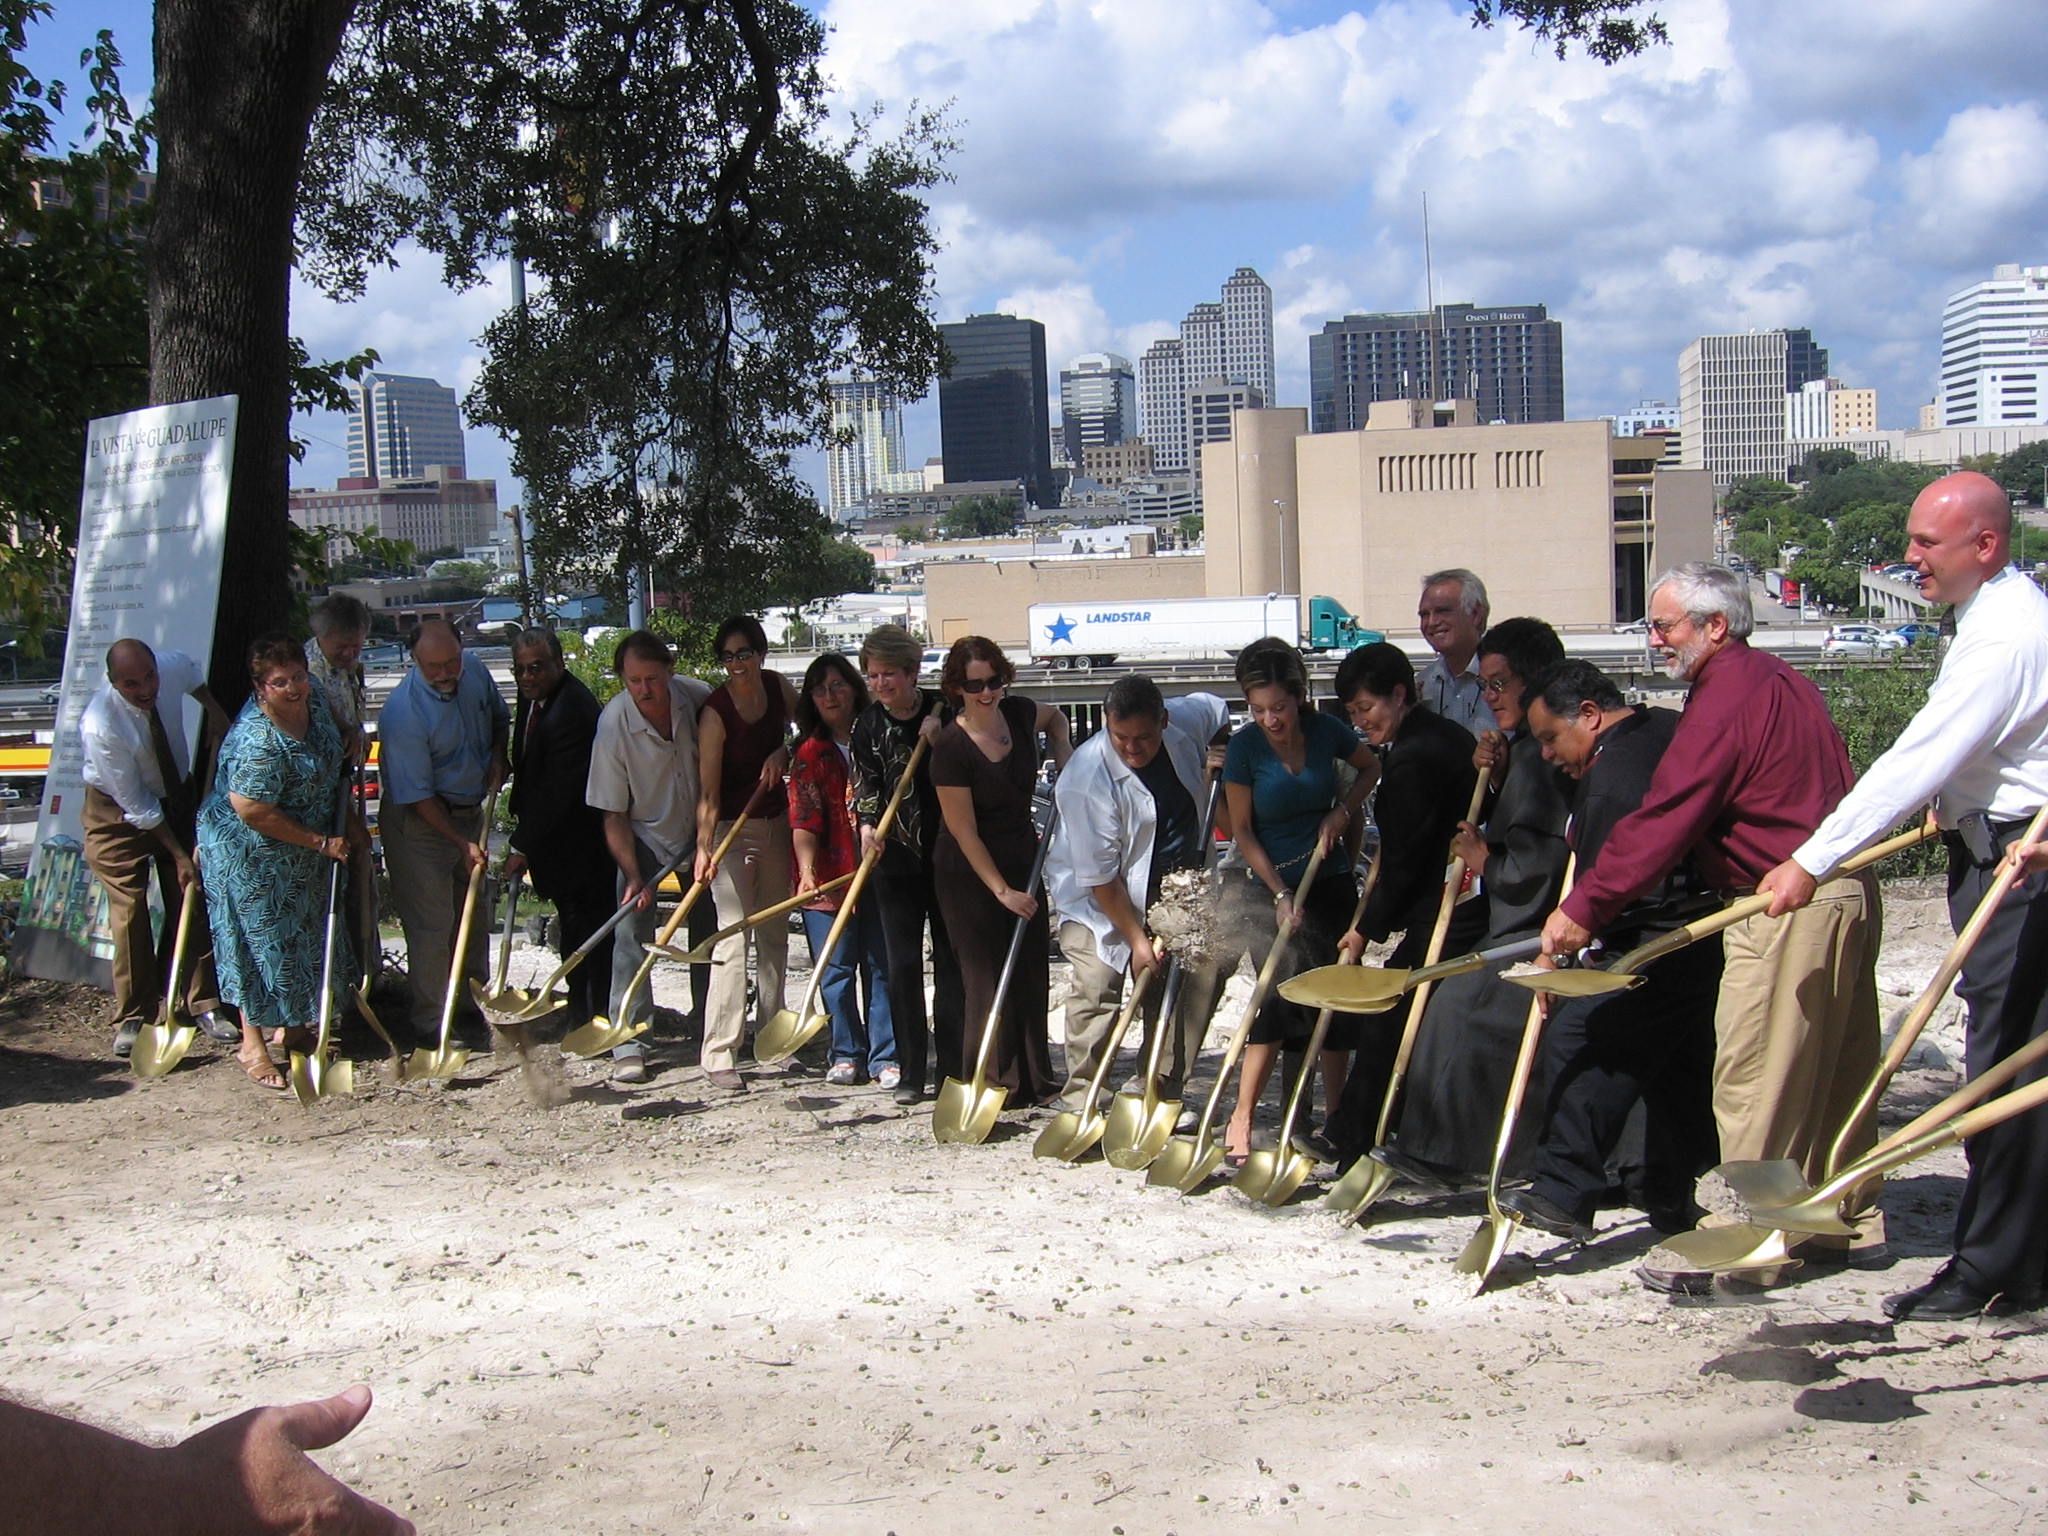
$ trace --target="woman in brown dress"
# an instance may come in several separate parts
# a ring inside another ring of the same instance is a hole
[[[1038,734],[1047,735],[1057,766],[1072,753],[1067,719],[1060,710],[1007,693],[1016,670],[993,641],[970,635],[955,642],[944,664],[940,686],[960,713],[934,740],[930,769],[943,821],[934,856],[936,888],[963,980],[965,1019],[961,1034],[941,1030],[936,1041],[940,1077],[968,1079],[994,999],[996,985],[1019,918],[1027,922],[1024,941],[989,1054],[988,1080],[1009,1090],[1008,1107],[1016,1110],[1049,1102],[1061,1084],[1051,1065],[1047,1030],[1049,925],[1044,903],[1027,886],[1039,843],[1031,809],[1039,761]]]

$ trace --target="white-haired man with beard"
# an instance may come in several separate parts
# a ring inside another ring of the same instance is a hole
[[[1648,617],[1670,674],[1691,684],[1687,706],[1640,806],[1614,826],[1597,862],[1551,916],[1543,932],[1546,953],[1575,952],[1692,852],[1703,879],[1730,901],[1748,894],[1815,831],[1848,791],[1854,778],[1846,749],[1815,685],[1782,661],[1749,645],[1753,614],[1745,582],[1723,567],[1693,561],[1662,574],[1652,590]],[[1880,918],[1875,878],[1868,871],[1827,881],[1810,905],[1784,919],[1760,915],[1728,928],[1715,1019],[1714,1109],[1722,1159],[1791,1159],[1818,1182],[1834,1136],[1877,1063],[1880,1042],[1874,973]],[[1704,1277],[1649,1268],[1638,1273],[1655,1289],[1700,1289]]]

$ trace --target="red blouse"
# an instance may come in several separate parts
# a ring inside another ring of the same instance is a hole
[[[808,735],[797,745],[786,780],[791,830],[813,833],[819,843],[814,869],[817,883],[823,884],[853,871],[858,863],[858,839],[852,815],[850,774],[846,756],[834,741]],[[843,888],[811,904],[809,910],[833,911],[838,909],[844,895]]]

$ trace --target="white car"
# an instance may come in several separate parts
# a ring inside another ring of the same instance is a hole
[[[1905,650],[1907,643],[1903,637],[1869,624],[1832,625],[1822,644],[1823,656],[1857,655],[1874,656]]]

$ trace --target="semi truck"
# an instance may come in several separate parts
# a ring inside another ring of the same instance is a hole
[[[1276,634],[1308,651],[1347,650],[1385,638],[1380,632],[1363,628],[1341,604],[1326,595],[1308,598],[1306,620],[1302,620],[1302,601],[1292,595],[1031,604],[1028,612],[1031,660],[1050,667],[1079,669],[1172,660],[1197,660],[1233,655],[1255,639]]]

